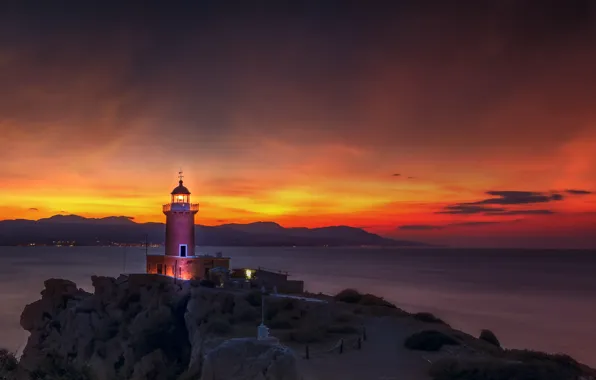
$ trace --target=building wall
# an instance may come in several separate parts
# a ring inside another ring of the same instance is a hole
[[[288,274],[282,273],[274,272],[258,269],[255,274],[255,283],[260,287],[264,286],[267,291],[272,291],[274,287],[281,293],[303,293],[304,287],[304,282],[296,280],[288,280]]]
[[[266,282],[278,283],[287,281],[287,274],[283,273],[273,272],[265,270],[258,269],[255,273],[256,278],[257,278]]]
[[[179,244],[187,244],[187,256],[195,256],[194,216],[196,212],[188,211],[170,211],[166,213],[166,242],[165,247],[167,256],[179,256]]]
[[[229,258],[198,257],[190,258],[184,258],[169,256],[155,255],[147,256],[147,273],[154,274],[161,274],[188,280],[191,279],[203,279],[207,278],[208,270],[217,267],[229,268]],[[161,267],[161,273],[158,272]]]

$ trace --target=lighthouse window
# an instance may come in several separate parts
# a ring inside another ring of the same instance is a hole
[[[188,256],[187,255],[187,245],[185,244],[181,244],[179,247],[179,256],[184,257]]]
[[[163,274],[163,268],[162,264],[157,264],[157,273],[159,274]]]

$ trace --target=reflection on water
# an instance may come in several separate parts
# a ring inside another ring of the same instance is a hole
[[[553,352],[563,352],[596,367],[596,302],[596,251],[552,251],[409,249],[249,248],[201,247],[201,253],[214,253],[221,251],[231,256],[233,267],[259,266],[287,271],[306,282],[307,291],[334,293],[348,286],[383,296],[408,311],[431,311],[455,327],[476,335],[483,328],[493,329],[504,346],[530,348]],[[19,326],[19,318],[24,305],[38,299],[45,279],[53,277],[70,279],[91,292],[90,275],[116,276],[121,273],[144,272],[144,248],[73,247],[0,247],[0,300],[3,306],[0,311],[1,345],[15,351],[22,346],[27,335]],[[161,248],[152,248],[152,252],[159,253]]]

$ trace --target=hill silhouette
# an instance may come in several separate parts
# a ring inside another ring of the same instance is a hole
[[[136,223],[128,216],[114,216],[102,218],[87,218],[76,215],[56,215],[51,217],[37,220],[27,220],[21,219],[0,221],[0,245],[45,244],[52,244],[56,241],[74,241],[76,245],[104,245],[114,243],[134,244],[144,242],[146,235],[150,243],[162,244],[165,238],[165,223]],[[197,244],[209,246],[359,246],[363,245],[374,246],[402,246],[407,247],[428,246],[419,242],[389,239],[357,228],[345,226],[333,226],[318,228],[286,228],[274,222],[257,222],[246,224],[225,224],[217,226],[196,225],[195,231]]]

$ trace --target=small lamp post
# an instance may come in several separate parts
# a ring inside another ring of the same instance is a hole
[[[261,290],[262,294],[262,321],[260,325],[258,326],[257,337],[258,340],[264,340],[269,339],[269,328],[264,324],[265,318],[265,306],[264,302],[265,296],[265,287],[263,286]]]

